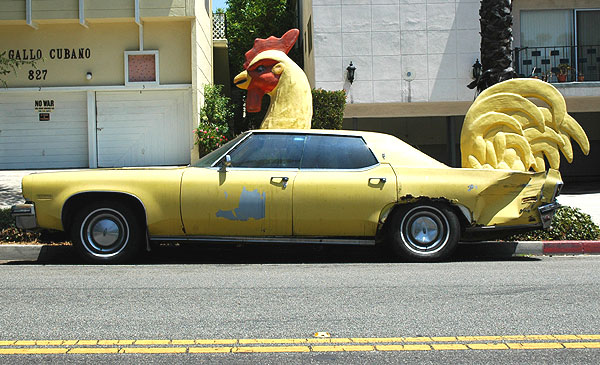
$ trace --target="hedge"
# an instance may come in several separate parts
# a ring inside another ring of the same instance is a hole
[[[541,240],[545,241],[552,240],[600,240],[600,228],[592,220],[590,215],[581,211],[580,209],[567,206],[563,206],[557,210],[550,228],[546,230],[536,230],[529,232],[512,236],[506,239],[512,241],[536,241]]]
[[[344,90],[336,91],[329,91],[321,89],[312,89],[313,108],[312,127],[314,129],[342,129],[343,119],[346,102],[346,94]]]

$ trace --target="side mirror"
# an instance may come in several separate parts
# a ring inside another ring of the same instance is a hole
[[[232,165],[231,161],[231,157],[230,155],[226,155],[225,158],[225,160],[221,167],[220,171],[222,172],[226,172],[228,167],[231,167]]]

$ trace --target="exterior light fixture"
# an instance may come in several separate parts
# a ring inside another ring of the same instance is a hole
[[[357,67],[353,66],[352,60],[347,68],[346,67],[347,73],[347,79],[350,83],[351,84],[353,83],[355,76],[355,72],[356,68]]]
[[[93,72],[87,72],[86,74],[86,78],[87,80],[91,80],[93,76],[92,73]]]
[[[474,79],[479,79],[481,75],[482,71],[482,65],[477,58],[476,61],[473,65],[472,68],[472,75]]]

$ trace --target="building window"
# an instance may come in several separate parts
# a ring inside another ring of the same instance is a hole
[[[600,22],[600,9],[584,10],[568,9],[566,10],[547,10],[525,11],[520,12],[521,28],[521,47],[516,49],[514,59],[517,72],[523,76],[533,76],[546,78],[550,81],[555,81],[559,74],[566,74],[568,81],[600,81],[600,35],[597,31],[597,26]]]
[[[148,85],[159,85],[159,51],[126,51],[124,60],[125,68],[125,86]]]
[[[312,50],[313,43],[312,26],[312,16],[310,16],[308,22],[307,26],[308,36],[306,42],[307,40],[308,49],[308,53],[309,55]]]

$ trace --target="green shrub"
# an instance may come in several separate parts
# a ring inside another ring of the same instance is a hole
[[[313,106],[312,129],[342,129],[343,118],[346,101],[346,94],[344,90],[336,91],[329,91],[321,89],[312,89]]]
[[[221,125],[229,125],[233,119],[233,110],[234,108],[230,98],[223,95],[223,85],[207,85],[204,86],[204,104],[200,111],[200,118],[203,122]]]
[[[505,240],[519,241],[556,240],[596,240],[600,239],[600,228],[592,220],[590,215],[581,211],[580,209],[566,206],[563,206],[556,211],[551,227],[547,230],[537,230],[526,233],[511,236]]]
[[[204,104],[200,111],[200,119],[199,126],[193,130],[196,137],[196,143],[199,147],[199,153],[200,157],[210,152],[224,144],[230,138],[229,127],[233,120],[234,108],[229,98],[221,94],[223,85],[204,85]]]

